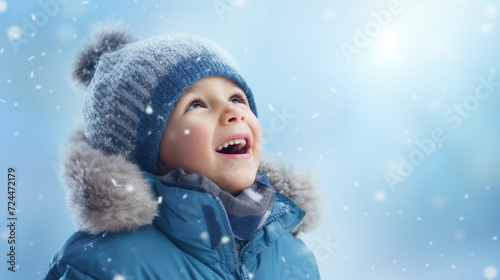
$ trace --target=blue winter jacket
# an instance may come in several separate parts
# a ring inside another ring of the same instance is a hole
[[[277,192],[272,212],[253,239],[237,250],[227,214],[219,198],[199,187],[161,181],[156,176],[133,169],[126,171],[121,158],[106,158],[107,162],[98,161],[101,155],[77,138],[68,153],[64,175],[67,185],[69,204],[80,230],[72,235],[52,259],[45,279],[111,279],[115,280],[130,279],[320,279],[314,256],[301,240],[291,234],[293,229],[296,235],[297,226],[306,213],[287,196]],[[149,224],[141,215],[145,212],[154,213]],[[266,176],[258,176],[261,183],[270,184]],[[275,168],[270,165],[265,171]],[[117,168],[123,174],[116,174]]]

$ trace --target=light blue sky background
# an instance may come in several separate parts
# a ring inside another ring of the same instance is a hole
[[[5,226],[0,227],[0,279],[41,279],[53,254],[75,229],[64,198],[64,187],[59,178],[59,165],[62,148],[70,131],[82,121],[81,113],[83,93],[70,84],[71,65],[81,44],[88,36],[92,25],[108,19],[123,20],[132,33],[142,38],[169,33],[187,33],[199,35],[217,42],[236,60],[255,94],[261,123],[266,132],[265,154],[279,157],[301,169],[307,169],[320,180],[328,203],[328,211],[322,228],[302,238],[316,255],[323,279],[499,279],[500,257],[500,84],[500,44],[499,5],[493,0],[432,0],[280,1],[229,0],[179,1],[108,1],[96,0],[80,1],[60,0],[22,1],[0,0],[0,170],[2,174],[1,209],[2,225],[7,222],[7,167],[15,167],[17,178],[17,253],[19,266],[16,273],[8,272],[6,264],[9,232]],[[271,124],[285,112],[291,115],[279,129]]]

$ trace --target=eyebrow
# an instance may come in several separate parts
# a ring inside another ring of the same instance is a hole
[[[190,91],[195,91],[199,86],[195,84],[190,85],[188,88],[187,87],[181,95],[187,93],[192,92]]]

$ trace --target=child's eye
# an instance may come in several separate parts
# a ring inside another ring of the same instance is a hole
[[[201,98],[194,98],[189,104],[186,110],[187,111],[189,111],[193,109],[202,108],[204,107],[204,103],[202,99],[201,101]]]
[[[241,103],[246,105],[247,103],[246,104],[246,99],[240,94],[234,94],[229,100],[230,102],[235,104],[237,103]]]

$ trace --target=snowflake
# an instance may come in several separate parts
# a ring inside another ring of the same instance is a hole
[[[221,239],[221,243],[223,244],[227,244],[225,243],[229,242],[230,238],[226,236],[223,236]]]
[[[497,277],[498,273],[498,271],[496,267],[491,265],[484,268],[483,274],[486,279],[493,279]]]
[[[209,238],[208,237],[208,233],[207,232],[203,232],[200,234],[200,238],[205,239]]]

